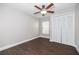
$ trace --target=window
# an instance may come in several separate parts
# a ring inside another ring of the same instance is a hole
[[[42,24],[42,34],[49,34],[49,21],[43,21]]]

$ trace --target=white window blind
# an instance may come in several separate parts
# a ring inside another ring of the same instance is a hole
[[[49,21],[43,21],[42,24],[42,34],[49,34]]]

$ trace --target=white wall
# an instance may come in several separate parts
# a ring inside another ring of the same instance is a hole
[[[42,22],[47,21],[50,23],[50,18],[48,17],[42,17],[44,18],[40,18],[39,21],[39,36],[41,37],[50,38],[50,33],[48,34],[43,34],[42,31]],[[49,30],[50,30],[50,29],[49,28]]]
[[[38,19],[34,18],[19,10],[14,9],[8,6],[7,6],[0,4],[0,48],[3,47],[10,45],[15,44],[22,41],[30,39],[34,37],[37,37],[39,32],[38,29],[39,29],[38,24],[38,22],[39,24]]]
[[[75,43],[78,49],[79,52],[79,5],[78,3],[75,7]]]

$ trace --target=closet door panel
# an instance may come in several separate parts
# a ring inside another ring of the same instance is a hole
[[[58,16],[54,16],[53,23],[53,32],[52,32],[53,34],[52,39],[53,37],[53,41],[61,43],[61,20],[60,22],[61,18]]]
[[[65,14],[67,15],[63,15],[62,26],[62,43],[72,45],[74,41],[73,42],[74,38],[74,34],[73,36],[74,33],[73,30],[74,32],[73,27],[73,15],[71,14]]]
[[[63,15],[62,24],[62,43],[67,44],[69,43],[67,42],[69,38],[68,35],[69,37],[68,31],[69,31],[67,27],[68,27],[68,18],[67,20],[65,15]]]

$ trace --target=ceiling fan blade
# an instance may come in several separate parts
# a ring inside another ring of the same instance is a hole
[[[45,5],[42,5],[42,9],[46,8],[45,7]]]
[[[35,5],[34,7],[35,7],[40,10],[43,10],[41,8]]]
[[[54,11],[46,11],[49,13],[54,13]]]
[[[40,11],[36,12],[34,14],[40,13]]]
[[[55,4],[52,3],[50,4],[45,8],[48,9]]]

